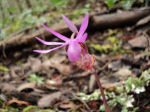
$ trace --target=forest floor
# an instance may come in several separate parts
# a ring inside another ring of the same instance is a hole
[[[61,112],[93,112],[104,111],[104,108],[100,93],[97,86],[93,73],[94,72],[88,71],[84,71],[80,69],[73,63],[69,62],[66,55],[66,52],[63,48],[48,54],[38,54],[33,52],[33,49],[48,49],[47,46],[42,45],[36,42],[35,44],[28,46],[24,46],[17,48],[13,51],[9,47],[9,50],[3,52],[3,57],[0,61],[0,112]],[[145,21],[144,23],[128,25],[121,27],[110,28],[101,30],[98,29],[94,30],[88,29],[88,37],[86,43],[90,53],[95,57],[95,67],[103,86],[107,100],[111,109],[111,112],[150,112],[150,66],[150,27],[149,23],[150,21],[149,17],[142,19]],[[54,37],[51,41],[57,40]]]

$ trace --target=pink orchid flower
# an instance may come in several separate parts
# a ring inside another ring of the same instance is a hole
[[[41,53],[48,53],[52,51],[56,50],[65,46],[67,46],[67,54],[70,61],[75,63],[79,68],[86,70],[93,70],[95,71],[94,74],[96,78],[96,80],[101,91],[105,106],[106,112],[110,112],[109,109],[104,93],[100,82],[99,79],[98,75],[97,75],[96,71],[93,66],[94,66],[95,59],[94,56],[93,56],[89,54],[87,49],[84,43],[87,37],[87,33],[85,33],[86,28],[87,30],[88,22],[88,13],[86,13],[84,19],[82,23],[79,32],[76,27],[68,18],[63,15],[62,16],[69,28],[73,33],[72,34],[71,38],[67,38],[67,37],[60,34],[54,31],[47,27],[48,26],[43,25],[43,27],[57,37],[66,42],[62,43],[63,42],[48,42],[41,39],[37,37],[34,37],[42,43],[46,45],[60,45],[60,46],[47,50],[34,50],[34,52]],[[75,37],[77,38],[74,38]]]
[[[54,31],[47,27],[48,26],[43,25],[43,27],[57,37],[66,42],[62,43],[64,42],[48,42],[37,37],[34,37],[42,43],[46,45],[58,45],[60,46],[47,50],[34,50],[34,52],[41,53],[48,53],[52,51],[56,50],[65,46],[67,46],[67,53],[68,57],[71,62],[75,62],[78,67],[86,70],[88,69],[92,69],[94,62],[94,58],[93,56],[89,54],[87,49],[83,43],[84,43],[87,37],[87,33],[84,32],[86,31],[88,24],[88,13],[86,13],[84,19],[82,23],[79,31],[78,31],[76,26],[66,17],[63,14],[62,17],[65,21],[71,31],[73,32],[71,38],[69,38],[58,33]]]
[[[56,50],[60,48],[68,45],[67,54],[70,61],[73,62],[79,59],[82,47],[81,49],[81,47],[79,43],[81,43],[85,42],[85,41],[87,37],[87,33],[84,33],[88,25],[88,13],[86,13],[84,19],[82,23],[79,32],[76,27],[68,18],[63,15],[62,16],[69,28],[73,33],[72,36],[72,38],[67,38],[67,37],[60,34],[54,31],[47,27],[48,26],[43,25],[43,27],[57,37],[66,42],[62,43],[63,42],[48,42],[41,39],[37,37],[34,37],[42,43],[46,45],[60,45],[60,46],[47,50],[34,50],[34,52],[41,53],[48,53],[52,51]],[[74,36],[76,36],[75,40],[74,37]]]

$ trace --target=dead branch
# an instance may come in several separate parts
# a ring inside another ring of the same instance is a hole
[[[141,19],[149,15],[150,15],[150,8],[144,8],[140,9],[137,9],[133,11],[124,11],[116,13],[111,14],[99,15],[98,15],[91,17],[91,27],[93,27],[98,29],[111,28],[126,26],[132,25],[136,23]]]

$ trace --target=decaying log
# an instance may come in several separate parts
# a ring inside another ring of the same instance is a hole
[[[141,19],[149,15],[150,15],[150,8],[143,8],[141,9],[137,9],[133,11],[125,11],[118,13],[109,14],[99,15],[90,16],[90,20],[88,28],[88,31],[92,30],[110,28],[119,27],[127,25],[132,25],[136,23]],[[50,40],[53,35],[47,31],[43,28],[41,26],[40,30],[37,30],[36,32],[29,34],[28,34],[25,32],[23,32],[18,35],[14,37],[10,37],[1,42],[0,43],[0,58],[3,54],[3,51],[5,51],[5,52],[21,48],[20,46],[27,45],[29,45],[37,43],[37,41],[34,37],[38,36],[42,38],[45,38],[46,40]],[[54,26],[49,26],[49,27],[57,32],[61,33],[62,34],[66,34],[71,33],[68,28],[66,24],[65,23],[61,23]],[[81,19],[74,21],[75,24],[79,27],[82,21],[82,19]]]
[[[91,27],[93,27],[98,29],[107,28],[111,28],[125,26],[133,25],[134,24],[144,17],[148,16],[149,14],[150,16],[150,8],[144,8],[142,9],[137,9],[133,11],[126,11],[110,14],[101,15],[93,16],[91,19],[91,24],[92,22]]]

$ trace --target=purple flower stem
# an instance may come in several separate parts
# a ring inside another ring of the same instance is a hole
[[[94,69],[94,74],[99,88],[103,99],[103,103],[105,107],[105,112],[110,112],[109,107],[106,100],[103,89],[101,85],[101,83],[99,79],[98,75],[95,68]]]

